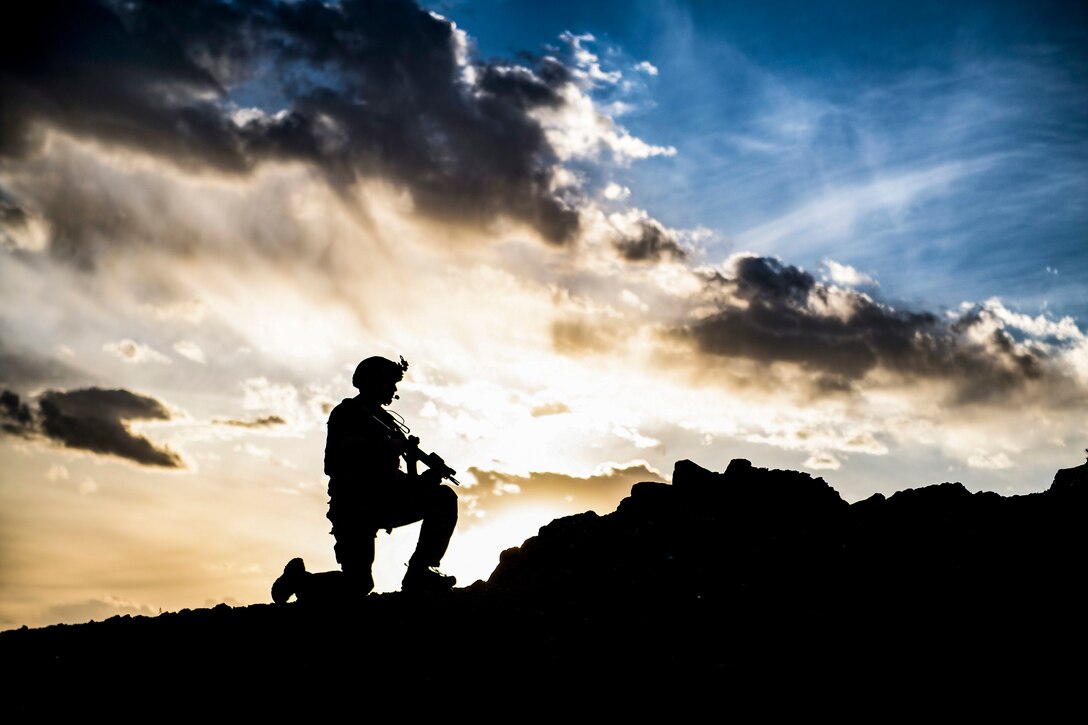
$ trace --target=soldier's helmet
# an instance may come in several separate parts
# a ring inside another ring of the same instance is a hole
[[[401,356],[399,363],[380,356],[373,356],[365,359],[358,364],[353,375],[352,385],[356,388],[361,390],[365,387],[378,383],[397,383],[401,381],[409,365]]]

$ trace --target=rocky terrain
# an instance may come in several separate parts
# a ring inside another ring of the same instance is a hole
[[[599,715],[667,713],[672,719],[757,711],[763,716],[882,710],[923,713],[939,707],[946,714],[1027,708],[1036,719],[1079,702],[1085,671],[1084,579],[1088,504],[1088,464],[1058,471],[1048,491],[1020,496],[970,492],[958,482],[929,485],[847,504],[824,480],[800,472],[759,468],[739,458],[718,474],[688,461],[676,462],[672,484],[640,482],[611,514],[589,512],[552,521],[519,547],[505,551],[490,578],[439,596],[373,594],[361,601],[310,601],[206,609],[0,632],[0,663],[7,674],[6,711],[26,717],[78,713],[268,717],[412,716],[415,711],[493,719],[515,707],[520,717],[580,710]]]

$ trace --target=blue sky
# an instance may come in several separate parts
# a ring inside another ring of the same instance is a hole
[[[631,192],[630,200],[672,227],[707,226],[722,236],[706,253],[711,260],[743,247],[814,270],[828,257],[876,276],[884,296],[916,304],[951,306],[995,296],[1023,311],[1088,319],[1088,77],[1086,10],[1078,3],[974,2],[781,2],[761,4],[722,2],[513,2],[495,1],[433,4],[470,33],[483,57],[512,57],[517,51],[546,52],[564,32],[594,36],[587,44],[607,68],[627,70],[642,60],[654,64],[657,75],[633,74],[640,83],[623,96],[632,109],[621,117],[628,130],[651,143],[676,147],[676,156],[654,158],[613,173]],[[823,216],[805,216],[805,208],[824,208]],[[793,224],[773,223],[793,214]]]

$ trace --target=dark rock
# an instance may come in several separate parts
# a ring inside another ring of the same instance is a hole
[[[644,715],[661,706],[674,718],[720,704],[810,713],[817,704],[835,702],[834,713],[890,689],[898,693],[882,707],[945,706],[958,694],[976,705],[981,692],[1011,698],[1002,682],[1014,682],[1023,694],[1078,692],[1084,669],[1075,664],[1086,641],[1079,583],[1085,562],[1086,466],[1059,471],[1049,491],[1024,496],[972,493],[959,483],[942,483],[848,504],[824,480],[797,471],[760,469],[738,458],[721,474],[678,461],[671,484],[641,481],[611,514],[588,512],[555,520],[519,546],[505,551],[489,579],[432,598],[375,593],[361,601],[215,607],[146,617],[115,617],[105,622],[0,632],[0,662],[12,676],[8,712],[39,718],[88,700],[77,697],[32,701],[21,686],[43,682],[58,690],[100,697],[123,671],[127,696],[205,715],[210,703],[226,701],[248,716],[333,715],[364,701],[400,714],[416,698],[452,698],[477,686],[485,703],[531,708],[530,715],[599,703],[616,712]]]

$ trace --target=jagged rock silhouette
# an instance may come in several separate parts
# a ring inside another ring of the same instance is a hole
[[[533,710],[594,701],[612,711],[665,707],[674,717],[723,702],[784,712],[787,700],[799,709],[842,702],[846,692],[859,704],[881,693],[904,708],[969,694],[976,714],[984,702],[1008,702],[1012,691],[1032,698],[1036,716],[1080,688],[1085,637],[1080,591],[1085,559],[1088,464],[1059,471],[1046,492],[1012,497],[970,492],[960,483],[941,483],[848,504],[823,479],[795,471],[758,468],[739,458],[718,474],[689,461],[676,462],[672,483],[639,482],[613,513],[588,512],[555,520],[516,548],[505,551],[489,579],[432,598],[379,593],[362,600],[226,607],[0,633],[0,663],[20,681],[71,688],[103,686],[104,673],[125,672],[130,696],[169,699],[178,707],[215,701],[243,713],[281,715],[387,703],[392,713],[414,696],[463,697],[480,687],[487,703],[532,703]],[[42,714],[67,705],[63,700],[29,702],[17,687],[7,699],[17,712]]]

